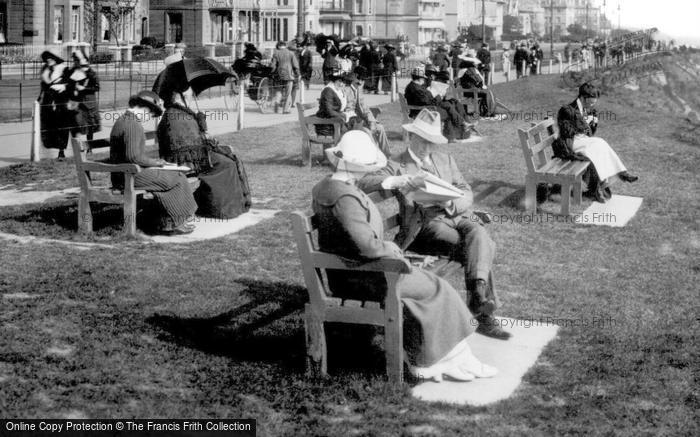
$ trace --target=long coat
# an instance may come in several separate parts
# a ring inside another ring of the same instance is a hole
[[[474,322],[458,294],[450,284],[437,276],[414,267],[410,273],[401,275],[397,285],[399,297],[418,326],[417,335],[405,335],[405,345],[411,361],[417,366],[426,367],[436,363],[461,341],[474,331]],[[383,240],[384,232],[381,215],[369,197],[352,184],[326,177],[312,189],[313,209],[319,224],[319,245],[321,250],[353,259],[370,260],[381,258],[394,258],[402,256],[394,244]],[[386,282],[382,273],[331,271],[327,273],[332,294],[342,297],[382,301],[386,292]]]
[[[41,136],[44,148],[66,149],[67,145],[70,126],[75,122],[67,106],[70,95],[68,91],[68,81],[69,70],[64,62],[50,67],[46,64],[41,71],[41,90],[38,100],[40,104]]]
[[[344,107],[347,103],[347,101],[343,102],[334,89],[329,85],[322,90],[319,100],[319,108],[316,114],[317,117],[324,118],[336,118],[345,121],[345,115],[343,111]],[[316,125],[316,131],[318,135],[327,135],[329,136],[334,134],[333,125],[329,123],[329,125]]]
[[[69,76],[68,91],[72,100],[78,102],[78,106],[75,115],[74,131],[83,134],[92,134],[101,130],[101,124],[96,94],[100,89],[99,79],[95,71],[91,67],[84,71],[84,78],[77,80],[73,73],[78,72],[76,76],[81,76],[83,69],[74,69]],[[78,86],[85,87],[78,90]]]

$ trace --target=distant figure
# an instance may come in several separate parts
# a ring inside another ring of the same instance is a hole
[[[521,44],[516,51],[514,55],[514,59],[516,70],[516,77],[520,78],[525,75],[525,64],[528,62],[529,54],[524,43]]]
[[[270,65],[275,82],[275,112],[277,113],[281,107],[284,114],[288,114],[293,103],[292,98],[292,92],[293,86],[299,75],[299,65],[296,55],[288,50],[286,41],[279,41],[276,45],[276,50],[274,54]]]
[[[436,50],[436,51],[431,58],[432,64],[440,71],[447,71],[448,68],[450,68],[450,61],[448,58],[446,49],[443,45],[439,45]]]
[[[484,78],[484,83],[487,84],[489,83],[489,78],[491,66],[491,54],[489,50],[489,45],[483,42],[481,49],[477,52],[476,56],[481,63],[478,67],[479,71]]]
[[[504,74],[509,77],[510,66],[511,62],[510,57],[510,53],[511,53],[509,48],[505,48],[502,54],[502,62]]]
[[[62,161],[65,157],[65,149],[68,143],[69,127],[72,123],[71,115],[67,107],[69,96],[67,87],[69,80],[69,70],[63,59],[47,50],[41,54],[41,58],[44,63],[41,72],[41,90],[38,99],[40,104],[41,136],[44,147],[58,149],[58,159]]]
[[[98,77],[94,70],[90,67],[87,57],[81,50],[75,50],[72,55],[74,63],[74,68],[70,71],[68,90],[71,100],[77,104],[74,114],[74,121],[72,124],[72,133],[75,135],[79,134],[86,135],[87,140],[92,140],[95,132],[101,131],[101,124],[96,94],[100,90],[100,86]]]
[[[310,81],[312,77],[313,71],[312,63],[313,57],[312,53],[309,49],[308,45],[302,44],[300,48],[298,56],[299,66],[301,77],[307,90],[308,90],[310,85]]]
[[[323,48],[320,53],[323,59],[323,63],[322,67],[323,77],[324,84],[328,84],[331,80],[332,75],[334,70],[338,69],[338,65],[336,57],[339,53],[339,49],[335,42],[332,38],[328,37]]]
[[[386,53],[382,56],[383,69],[381,74],[382,78],[382,87],[384,94],[388,94],[389,90],[391,90],[392,82],[392,78],[396,73],[399,69],[394,46],[390,44],[385,44]]]
[[[452,48],[448,54],[451,60],[451,67],[453,71],[453,77],[456,78],[461,60],[460,61],[460,56],[463,52],[461,45],[457,42],[452,44]]]

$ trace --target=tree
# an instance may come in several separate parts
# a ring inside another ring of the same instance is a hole
[[[510,40],[519,39],[523,39],[525,36],[522,31],[522,24],[520,19],[518,16],[510,15],[505,15],[503,18],[503,39]]]
[[[572,24],[567,27],[567,31],[572,39],[577,40],[584,40],[586,37],[586,30],[582,25],[578,23],[573,23],[575,24]]]
[[[102,39],[98,36],[99,23],[102,15],[106,18],[108,26],[109,39],[114,40],[117,46],[121,46],[122,32],[120,31],[124,24],[124,20],[131,16],[134,12],[140,0],[89,0],[84,2],[85,18],[85,30],[87,35],[92,35],[92,40],[93,50],[95,50],[98,42]]]

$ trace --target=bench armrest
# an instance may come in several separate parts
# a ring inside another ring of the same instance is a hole
[[[324,252],[316,251],[312,253],[312,264],[314,268],[342,270],[393,273],[410,273],[411,269],[409,261],[403,258],[385,258],[369,261],[355,260]]]
[[[113,173],[119,173],[136,174],[140,172],[141,170],[140,166],[136,164],[113,164],[90,161],[84,161],[81,166],[84,171],[96,172]]]

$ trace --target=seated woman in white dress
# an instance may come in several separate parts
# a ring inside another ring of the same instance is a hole
[[[337,146],[325,151],[336,172],[317,183],[312,192],[312,208],[318,219],[318,243],[321,250],[348,258],[367,261],[380,258],[403,258],[403,253],[397,245],[383,239],[384,231],[380,212],[367,195],[355,185],[367,173],[382,169],[388,161],[365,131],[353,130],[345,134]],[[411,371],[417,377],[440,381],[445,376],[458,381],[469,381],[477,377],[491,377],[499,373],[496,368],[482,363],[473,355],[465,338],[475,331],[476,325],[457,292],[448,282],[433,274],[414,267],[410,273],[400,275],[397,285],[399,296],[407,311],[407,328],[403,343],[412,364]],[[329,287],[335,297],[382,301],[386,292],[386,282],[383,273],[341,271],[328,270]]]
[[[552,144],[555,156],[564,159],[591,161],[592,165],[588,179],[588,193],[598,201],[603,202],[611,196],[609,185],[615,176],[625,182],[635,182],[639,178],[628,173],[626,168],[619,157],[609,144],[602,138],[594,136],[597,130],[598,120],[594,106],[600,93],[595,86],[585,83],[579,89],[579,94],[576,100],[568,105],[563,106],[558,113],[559,139]]]

